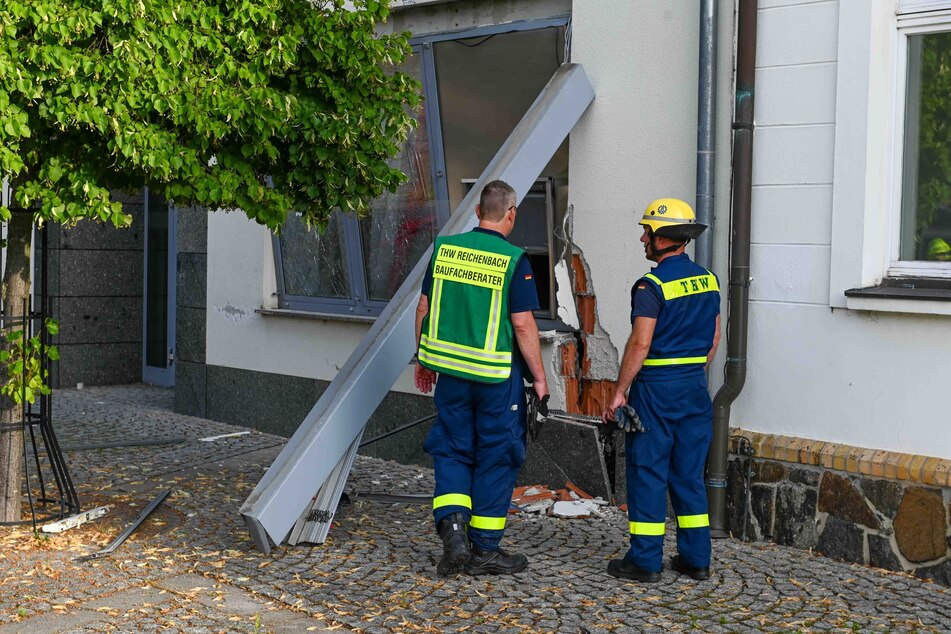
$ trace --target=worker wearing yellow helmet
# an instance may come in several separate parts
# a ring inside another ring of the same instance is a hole
[[[929,242],[927,253],[928,260],[945,261],[951,261],[951,246],[948,242],[941,238],[935,238]]]
[[[718,277],[690,260],[684,251],[687,243],[701,234],[707,227],[697,222],[690,204],[675,198],[661,198],[649,204],[638,223],[643,227],[642,242],[647,259],[657,263],[651,272],[638,279],[631,289],[632,331],[624,351],[612,401],[602,416],[605,422],[639,420],[641,424],[624,424],[626,476],[630,547],[624,558],[610,561],[607,572],[613,576],[647,583],[661,580],[663,544],[668,490],[678,520],[677,537],[678,555],[672,558],[671,568],[698,581],[710,577],[710,533],[703,470],[712,435],[712,405],[704,373],[718,346],[720,329]]]

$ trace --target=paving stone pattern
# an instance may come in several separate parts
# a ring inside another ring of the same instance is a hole
[[[255,551],[237,511],[285,440],[260,432],[207,444],[196,439],[242,428],[172,413],[172,391],[139,386],[57,391],[53,417],[64,446],[183,435],[188,442],[171,445],[68,451],[71,472],[83,500],[110,500],[130,518],[164,486],[174,489],[168,501],[111,557],[79,564],[62,540],[90,540],[86,553],[110,541],[115,533],[100,534],[91,526],[50,538],[53,547],[0,549],[0,632],[111,631],[253,632],[257,631],[468,632],[793,632],[836,631],[951,632],[951,590],[904,574],[830,560],[803,550],[766,543],[751,544],[732,539],[714,542],[713,579],[699,584],[665,569],[661,584],[641,585],[617,581],[604,572],[608,560],[622,555],[626,547],[626,518],[616,509],[606,509],[604,517],[569,520],[523,515],[510,517],[505,546],[529,556],[531,565],[522,575],[501,578],[435,577],[434,568],[439,549],[427,506],[384,503],[361,498],[359,493],[431,493],[432,471],[359,456],[347,488],[352,502],[340,509],[325,545],[276,548],[268,556]],[[668,526],[667,554],[675,552],[672,526]]]

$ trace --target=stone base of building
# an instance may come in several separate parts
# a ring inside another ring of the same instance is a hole
[[[767,541],[807,549],[835,559],[910,573],[951,587],[951,461],[783,436],[763,434],[733,429],[728,474],[727,527],[734,537]],[[747,438],[754,452],[748,459],[739,448],[739,438]]]

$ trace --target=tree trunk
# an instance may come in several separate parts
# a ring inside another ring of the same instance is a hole
[[[19,329],[26,330],[25,323],[12,321],[22,316],[24,304],[30,290],[30,253],[33,222],[31,212],[27,210],[11,209],[12,215],[8,225],[6,263],[3,276],[2,309],[3,318],[0,345],[7,347],[6,334]],[[24,437],[22,428],[12,428],[7,426],[22,422],[23,408],[8,397],[0,395],[0,521],[19,521],[21,517]],[[7,379],[6,368],[0,365],[0,383],[5,383]]]

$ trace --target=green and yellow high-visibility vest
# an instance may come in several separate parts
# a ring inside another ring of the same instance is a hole
[[[432,264],[433,280],[429,295],[430,309],[422,324],[418,360],[424,366],[437,372],[483,383],[498,383],[507,379],[511,372],[514,335],[509,312],[509,290],[517,262],[524,252],[498,236],[475,231],[436,239]]]

